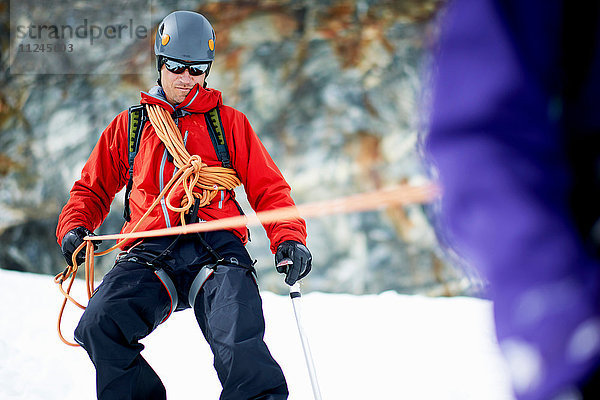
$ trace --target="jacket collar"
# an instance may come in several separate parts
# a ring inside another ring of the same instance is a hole
[[[218,106],[222,105],[222,96],[220,91],[208,88],[201,88],[197,83],[190,91],[184,100],[179,104],[175,106],[171,105],[167,100],[163,90],[161,86],[154,86],[147,92],[141,92],[141,104],[156,104],[161,106],[172,113],[178,110],[186,111],[190,113],[204,113]]]

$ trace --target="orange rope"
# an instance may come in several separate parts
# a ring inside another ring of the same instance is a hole
[[[330,215],[374,210],[396,205],[404,205],[429,203],[439,195],[439,190],[437,186],[430,184],[418,186],[404,184],[393,187],[331,200],[320,201],[296,206],[285,207],[259,212],[255,214],[242,215],[181,226],[138,232],[93,236],[88,236],[85,240],[129,240],[133,239],[194,233],[236,228],[246,226],[257,226],[301,217],[306,218],[315,218]]]

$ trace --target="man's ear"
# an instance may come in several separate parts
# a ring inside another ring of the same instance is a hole
[[[162,67],[163,66],[162,59],[160,56],[158,59],[157,57],[157,65],[158,75],[157,84],[162,87],[161,81]]]

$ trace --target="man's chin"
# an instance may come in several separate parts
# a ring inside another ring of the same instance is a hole
[[[173,105],[177,105],[184,101],[185,99],[188,95],[190,91],[191,90],[185,90],[177,89],[176,88],[175,93],[170,92],[171,95],[166,96],[168,101]]]
[[[180,102],[184,101],[184,100],[188,95],[190,93],[191,89],[186,89],[188,90],[179,90],[179,92],[177,96],[176,95],[176,100],[178,100],[180,104]]]
[[[185,95],[180,95],[173,98],[171,103],[174,105],[177,105],[183,102],[187,96],[187,92]]]

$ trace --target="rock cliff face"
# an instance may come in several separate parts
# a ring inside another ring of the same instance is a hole
[[[423,86],[427,61],[427,45],[433,30],[432,19],[441,2],[432,0],[378,1],[270,1],[154,1],[153,8],[141,9],[153,30],[164,15],[178,8],[200,11],[212,22],[217,35],[216,62],[207,83],[223,92],[224,101],[245,113],[293,188],[293,198],[300,203],[334,198],[402,182],[420,183],[427,179],[418,152],[423,120]],[[57,217],[73,183],[102,130],[118,112],[139,101],[139,92],[152,86],[156,78],[150,46],[155,34],[148,35],[148,45],[114,50],[90,69],[88,74],[54,75],[10,73],[7,52],[18,44],[8,40],[9,18],[5,4],[2,13],[2,66],[0,104],[0,267],[54,274],[63,269],[64,263],[54,238]],[[421,205],[308,220],[309,246],[314,256],[314,270],[306,284],[308,290],[361,293],[373,293],[391,289],[406,292],[454,293],[468,291],[472,282],[443,258],[424,209]],[[263,228],[253,228],[249,251],[258,260],[257,267],[263,289],[282,290]],[[118,232],[122,223],[122,192],[116,198],[110,215],[97,232]],[[110,69],[115,57],[125,58],[129,67],[140,74],[100,74]],[[110,255],[98,261],[99,275],[109,269],[114,257]],[[241,189],[238,194],[246,211],[251,211]],[[58,8],[53,13],[69,12]]]

